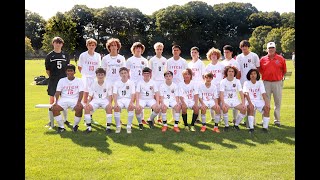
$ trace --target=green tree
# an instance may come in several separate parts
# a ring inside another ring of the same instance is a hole
[[[295,13],[291,12],[287,13],[282,13],[280,17],[281,19],[281,27],[291,28],[295,28]]]
[[[47,53],[52,50],[52,38],[56,36],[59,36],[64,39],[64,43],[63,50],[69,53],[69,54],[73,54],[76,46],[76,39],[77,35],[76,28],[76,23],[74,23],[69,15],[65,15],[59,12],[57,14],[48,20],[46,27],[46,32],[43,39],[43,45],[42,49]]]
[[[248,21],[251,27],[254,28],[260,26],[270,26],[274,28],[280,27],[281,23],[280,13],[279,15],[279,13],[274,11],[275,12],[262,12],[254,13],[249,16]]]
[[[260,26],[256,28],[255,28],[253,32],[252,31],[252,35],[249,39],[250,45],[250,50],[253,52],[258,53],[256,54],[260,57],[266,54],[266,47],[264,48],[265,43],[266,45],[265,39],[270,31],[272,30],[272,27],[270,26]]]
[[[28,57],[32,57],[30,56],[34,55],[35,50],[33,49],[31,41],[28,37],[25,36],[25,57],[27,58]]]
[[[26,36],[31,40],[32,46],[34,49],[39,50],[42,46],[43,34],[44,36],[45,30],[46,22],[39,14],[35,13],[32,12],[26,9],[25,10],[25,36]]]
[[[286,57],[287,56],[293,52],[295,51],[295,30],[294,28],[291,28],[287,29],[281,39],[281,47],[283,52],[286,53]]]
[[[276,46],[276,50],[279,54],[283,52],[282,47],[282,45],[281,40],[283,36],[288,29],[289,28],[284,28],[280,27],[282,28],[274,28],[270,31],[265,39],[264,49],[267,49],[267,43],[271,41],[274,42],[275,42]]]

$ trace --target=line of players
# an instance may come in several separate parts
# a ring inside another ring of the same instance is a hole
[[[248,112],[249,132],[253,132],[254,113],[256,108],[263,113],[263,129],[267,131],[269,120],[269,112],[270,106],[267,102],[264,87],[259,74],[259,57],[248,50],[250,43],[244,39],[240,44],[243,53],[237,56],[237,60],[232,58],[233,47],[229,45],[223,46],[225,60],[219,61],[221,54],[220,50],[212,48],[207,52],[207,59],[212,61],[206,67],[199,57],[199,48],[193,47],[190,51],[192,59],[189,63],[180,56],[181,50],[180,45],[173,45],[172,50],[173,57],[167,59],[162,56],[164,45],[159,42],[154,45],[156,55],[148,61],[142,55],[145,49],[143,43],[135,42],[131,48],[132,56],[126,61],[119,53],[121,46],[119,39],[112,38],[107,41],[106,46],[109,53],[101,59],[101,55],[95,51],[97,43],[94,39],[87,39],[86,44],[88,51],[82,53],[79,58],[78,67],[82,77],[78,78],[74,77],[75,70],[70,63],[66,69],[67,77],[59,80],[52,109],[54,117],[58,123],[58,133],[65,130],[60,112],[70,108],[75,110],[75,117],[73,131],[77,131],[82,114],[84,108],[84,117],[87,127],[86,132],[91,132],[91,113],[100,107],[106,109],[106,132],[111,133],[112,111],[114,109],[114,117],[116,124],[116,133],[120,133],[121,129],[120,113],[123,108],[127,109],[128,113],[127,134],[132,132],[131,126],[135,111],[140,130],[143,130],[143,107],[149,107],[153,110],[147,122],[150,128],[154,128],[154,118],[159,115],[163,123],[162,132],[168,129],[166,113],[169,107],[173,109],[174,126],[173,131],[180,132],[178,125],[181,110],[185,131],[196,131],[194,126],[200,110],[202,123],[201,132],[206,131],[206,110],[210,110],[215,123],[213,131],[219,133],[218,124],[222,115],[225,123],[224,131],[229,129],[228,118],[228,109],[233,108],[241,113],[234,114],[234,129],[239,130],[238,125]],[[190,126],[187,121],[187,108],[194,110]],[[245,56],[244,51],[249,51]],[[243,67],[238,64],[243,63]],[[70,100],[72,95],[74,99]]]

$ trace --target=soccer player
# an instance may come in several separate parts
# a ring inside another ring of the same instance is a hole
[[[79,126],[78,125],[81,119],[82,115],[83,106],[81,102],[82,98],[83,98],[84,86],[82,80],[74,76],[76,67],[72,64],[68,64],[66,68],[66,71],[67,77],[61,78],[58,83],[55,95],[55,101],[52,106],[52,110],[54,117],[54,118],[57,122],[59,126],[58,129],[58,133],[64,132],[65,130],[60,111],[66,110],[69,108],[75,111],[74,123],[73,128],[73,132],[77,131]]]
[[[227,66],[235,66],[238,70],[236,78],[239,79],[240,79],[241,75],[241,71],[239,63],[232,57],[233,55],[233,51],[234,51],[232,46],[230,45],[225,45],[223,48],[223,50],[225,58],[223,61],[220,62],[226,67]],[[233,110],[233,121],[234,123],[238,114],[238,110],[234,109]]]
[[[129,78],[135,83],[135,87],[137,90],[137,85],[140,80],[143,80],[142,70],[146,67],[148,67],[148,60],[142,56],[145,50],[145,46],[140,42],[135,42],[131,47],[131,53],[134,55],[127,59],[126,66],[128,68],[129,72]],[[142,122],[143,124],[147,124],[147,123],[144,119],[143,109],[142,111]]]
[[[111,127],[112,115],[112,89],[111,84],[106,82],[106,71],[102,68],[97,68],[95,72],[96,74],[96,79],[93,83],[89,88],[88,100],[84,108],[85,109],[85,113],[84,117],[86,124],[87,128],[86,131],[87,133],[92,132],[91,123],[91,119],[90,112],[94,112],[100,107],[106,110],[106,133],[110,133],[111,132],[110,125]],[[116,133],[120,133],[121,127],[121,123],[116,121]]]
[[[206,111],[207,109],[211,109],[216,113],[215,118],[215,123],[213,131],[219,133],[218,124],[220,120],[220,107],[218,103],[218,94],[217,87],[212,82],[213,78],[213,74],[210,72],[205,74],[205,83],[204,83],[199,86],[199,97],[201,113],[202,125],[201,132],[205,132],[206,128]]]
[[[146,107],[150,107],[153,111],[148,119],[148,124],[151,129],[155,128],[154,127],[154,119],[158,114],[160,110],[159,97],[159,91],[156,85],[155,81],[151,80],[151,69],[147,67],[145,67],[142,72],[143,74],[143,80],[139,81],[137,85],[136,94],[136,117],[139,123],[139,129],[141,130],[143,129],[142,118],[142,109]]]
[[[250,69],[248,73],[247,74],[247,81],[244,82],[243,90],[246,100],[247,112],[248,116],[249,132],[250,133],[254,132],[254,111],[258,110],[259,112],[263,114],[263,130],[264,132],[268,132],[268,126],[270,118],[270,105],[268,100],[263,82],[260,79],[260,75],[258,70],[256,69]]]
[[[165,81],[165,79],[163,75],[166,70],[167,64],[167,59],[164,57],[162,55],[164,47],[163,43],[159,42],[158,42],[154,44],[154,48],[156,55],[152,57],[149,61],[149,67],[151,68],[152,72],[152,74],[151,79],[155,81],[158,88],[159,90],[160,85],[164,83]],[[158,123],[160,124],[162,123],[161,118],[161,110],[160,113],[158,115]]]
[[[196,83],[192,80],[192,70],[188,68],[182,71],[184,81],[179,83],[180,93],[181,108],[182,112],[182,117],[184,122],[185,130],[189,132],[189,130],[193,132],[196,131],[194,125],[199,113],[199,108],[198,104],[199,98],[198,87]],[[192,120],[190,128],[187,121],[187,110],[188,108],[193,110],[193,113]]]
[[[112,84],[115,82],[120,80],[121,78],[119,73],[120,68],[126,66],[125,57],[119,54],[119,52],[121,48],[121,44],[119,39],[115,38],[110,38],[106,43],[106,49],[108,50],[109,54],[103,57],[101,63],[101,67],[105,69],[106,73],[106,80],[107,82]]]
[[[53,104],[55,100],[54,98],[58,82],[61,78],[63,78],[67,76],[66,71],[67,64],[71,63],[70,62],[69,54],[65,53],[67,52],[62,51],[62,48],[64,44],[64,40],[60,37],[54,37],[52,40],[53,50],[47,54],[45,61],[45,64],[46,72],[49,78],[47,92],[49,96],[49,104]],[[45,125],[48,126],[50,129],[54,127],[54,119],[53,115],[52,110],[50,107],[48,112],[49,116],[49,123]],[[67,110],[65,110],[64,112],[63,110],[64,120],[66,125],[70,125],[70,123],[67,119]]]
[[[88,50],[80,54],[78,64],[78,69],[81,74],[81,78],[83,82],[85,88],[84,93],[83,102],[87,104],[88,96],[89,91],[88,93],[89,88],[92,84],[96,76],[95,70],[99,67],[100,67],[101,63],[101,57],[100,53],[95,52],[95,50],[97,46],[97,42],[95,39],[91,38],[86,40],[86,46]]]
[[[208,60],[212,61],[206,67],[205,71],[206,73],[211,72],[213,75],[213,80],[210,82],[212,83],[217,87],[218,99],[218,104],[219,106],[221,102],[220,99],[220,83],[221,81],[224,77],[224,70],[225,66],[218,60],[221,58],[221,52],[220,50],[213,47],[208,51],[206,55]],[[212,120],[213,121],[215,116],[214,115],[214,110],[213,112],[211,108],[210,111],[210,112]],[[221,114],[220,112],[219,114]]]
[[[164,74],[165,79],[166,79],[164,83],[160,85],[159,92],[160,90],[160,102],[161,106],[162,116],[163,123],[162,132],[166,131],[168,127],[167,124],[167,114],[166,114],[168,107],[173,108],[175,113],[173,114],[175,122],[174,121],[174,126],[173,130],[176,132],[180,132],[180,130],[178,126],[181,106],[180,108],[179,91],[179,90],[178,86],[174,83],[172,82],[173,74],[171,71],[166,71]]]
[[[184,58],[180,57],[181,51],[181,47],[178,45],[173,45],[172,47],[172,51],[173,57],[169,58],[167,62],[167,70],[173,72],[173,82],[177,84],[184,81],[183,80],[182,71],[188,68],[188,64],[186,60]]]
[[[121,78],[120,80],[116,81],[113,87],[113,91],[114,109],[114,117],[116,121],[120,120],[120,115],[121,109],[126,108],[128,113],[127,132],[128,134],[132,133],[132,127],[131,129],[132,122],[134,115],[135,105],[134,107],[135,95],[135,86],[134,82],[129,79],[129,70],[125,67],[121,67],[119,71]]]
[[[225,129],[223,130],[228,131],[229,127],[228,120],[228,111],[231,107],[240,111],[241,112],[237,115],[236,120],[234,123],[234,127],[236,130],[240,130],[238,126],[241,120],[245,117],[246,109],[244,95],[242,91],[242,87],[240,81],[240,80],[235,78],[238,72],[237,68],[233,66],[227,66],[224,71],[224,75],[226,76],[220,83],[220,92],[221,106],[220,106],[223,111],[223,116],[225,124]],[[241,100],[241,102],[238,97],[238,93],[239,93]]]

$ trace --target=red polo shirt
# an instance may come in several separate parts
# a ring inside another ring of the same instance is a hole
[[[275,55],[271,60],[270,57],[268,55],[264,56],[260,59],[260,70],[259,70],[262,77],[262,80],[271,81],[277,81],[282,80],[286,72],[287,72],[286,63],[285,59],[281,56],[277,54],[275,54]]]

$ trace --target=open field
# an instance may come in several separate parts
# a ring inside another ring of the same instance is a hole
[[[287,66],[292,75],[284,83],[281,114],[281,127],[273,126],[273,101],[271,102],[270,131],[267,135],[261,132],[261,114],[257,113],[257,124],[254,135],[250,136],[245,126],[240,126],[240,132],[233,130],[216,134],[212,132],[213,121],[207,125],[207,132],[200,133],[200,126],[196,125],[196,132],[184,132],[182,123],[178,124],[181,130],[179,134],[172,132],[173,122],[169,122],[169,130],[165,133],[161,133],[161,126],[157,124],[155,129],[149,129],[146,125],[143,131],[138,130],[136,117],[134,117],[132,134],[127,134],[124,124],[120,134],[114,134],[115,127],[113,119],[112,134],[106,135],[105,130],[106,118],[103,110],[98,110],[93,115],[94,120],[99,122],[99,125],[93,125],[93,133],[85,134],[85,126],[82,118],[78,132],[74,134],[69,127],[66,132],[59,134],[53,130],[49,130],[44,126],[48,121],[48,114],[46,109],[35,108],[35,104],[45,104],[50,101],[46,91],[47,86],[38,86],[33,83],[33,77],[41,75],[45,75],[44,60],[25,60],[25,173],[25,179],[86,179],[90,180],[99,179],[295,179],[295,72],[292,61],[287,61]],[[121,114],[122,123],[126,123],[127,117],[125,109]],[[68,119],[72,124],[74,115],[69,109]],[[188,112],[188,122],[191,122],[192,112]],[[149,116],[150,110],[145,110],[145,117]],[[220,123],[221,131],[224,124]],[[209,112],[206,119],[210,119]],[[169,112],[168,119],[172,118]],[[204,61],[207,65],[210,61]],[[80,76],[78,70],[76,76]]]

